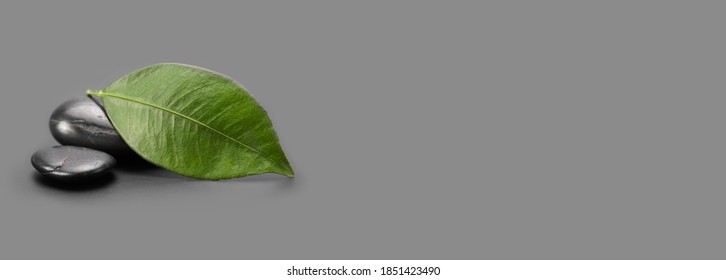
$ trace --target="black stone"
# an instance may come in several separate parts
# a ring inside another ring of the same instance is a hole
[[[101,106],[92,99],[88,97],[82,97],[70,100],[60,105],[51,115],[49,125],[51,133],[58,142],[64,145],[81,146],[103,151],[118,156],[125,156],[135,154],[124,141],[109,120]]]
[[[33,154],[31,161],[33,167],[46,177],[59,181],[74,182],[86,181],[98,178],[109,172],[116,163],[115,158],[104,152],[87,148],[74,146],[57,146],[40,150]]]

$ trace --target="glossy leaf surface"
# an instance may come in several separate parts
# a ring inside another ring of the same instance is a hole
[[[111,121],[127,144],[142,157],[159,166],[188,177],[213,180],[240,177],[265,173],[276,173],[290,177],[295,175],[279,143],[278,137],[266,112],[243,87],[228,77],[202,68],[180,64],[157,64],[133,72],[119,79],[100,92],[91,90],[87,94],[99,96]]]

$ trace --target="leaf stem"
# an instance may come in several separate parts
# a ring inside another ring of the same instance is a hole
[[[89,95],[93,95],[98,96],[100,97],[104,92],[101,90],[94,90],[90,89],[85,92]]]

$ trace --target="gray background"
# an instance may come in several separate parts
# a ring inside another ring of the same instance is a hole
[[[243,4],[124,1],[115,3],[18,1],[0,3],[0,74],[2,139],[0,169],[0,258],[343,259],[663,259],[726,258],[725,226],[726,196],[725,67],[724,2],[668,1],[342,1],[256,1]],[[178,62],[202,66],[231,76],[246,86],[268,111],[297,175],[294,180],[268,175],[218,182],[193,181],[159,169],[128,167],[116,170],[115,177],[87,191],[65,191],[38,179],[28,160],[35,150],[55,144],[46,126],[49,115],[57,105],[92,88],[102,88],[129,71],[158,62]]]

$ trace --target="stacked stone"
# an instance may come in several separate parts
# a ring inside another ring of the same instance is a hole
[[[31,158],[32,165],[43,175],[54,180],[66,182],[77,182],[97,179],[110,172],[116,163],[115,157],[128,157],[135,154],[125,142],[109,120],[100,102],[89,97],[80,97],[61,104],[51,115],[49,125],[52,136],[62,145],[36,151]]]

